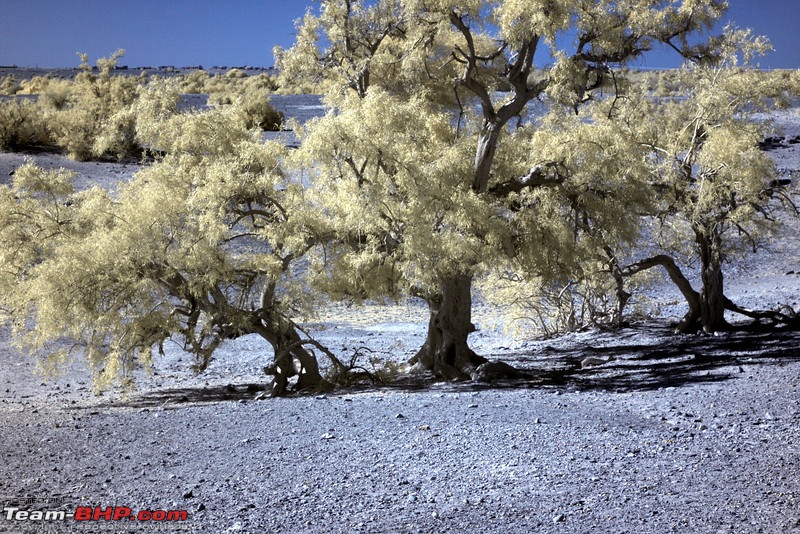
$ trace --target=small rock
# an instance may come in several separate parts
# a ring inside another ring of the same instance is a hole
[[[395,416],[396,419],[402,419],[406,417],[401,413],[397,413]]]
[[[335,439],[335,436],[333,434],[329,433],[326,433],[321,436],[321,439],[326,440],[331,440]]]
[[[563,514],[556,514],[552,519],[553,523],[558,523],[563,522],[567,519],[566,518]]]
[[[420,425],[418,428],[418,430],[423,431],[427,431],[431,430],[431,429],[430,425],[424,424],[425,425]]]
[[[191,489],[183,494],[183,496],[185,499],[189,499],[194,497],[193,492]]]

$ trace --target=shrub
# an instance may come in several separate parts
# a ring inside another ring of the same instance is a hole
[[[40,95],[39,99],[43,107],[52,111],[62,110],[67,108],[72,90],[73,83],[69,81],[61,80],[49,84]]]
[[[248,75],[245,72],[240,69],[236,68],[234,68],[230,70],[224,75],[228,78],[244,78]]]
[[[122,120],[119,114],[132,105],[136,98],[138,83],[136,78],[120,76],[112,77],[110,72],[125,51],[119,50],[107,58],[101,58],[97,63],[100,72],[96,75],[88,65],[87,56],[82,54],[81,72],[71,86],[65,102],[62,100],[63,94],[59,93],[48,119],[53,137],[58,145],[67,151],[69,157],[76,160],[82,160],[109,155],[106,150],[112,150],[117,157],[133,154],[138,147],[131,141],[134,137],[133,122],[129,119]],[[96,141],[103,135],[117,136],[116,140],[105,140],[96,145]],[[111,116],[117,116],[117,121],[109,123]]]
[[[182,93],[193,94],[202,94],[207,92],[206,87],[208,81],[210,77],[208,73],[202,70],[197,70],[183,77],[181,81],[180,90]]]
[[[45,76],[34,76],[28,80],[22,80],[20,83],[20,87],[19,94],[43,94],[52,81],[52,77],[49,74]]]
[[[40,106],[35,102],[28,100],[9,100],[0,103],[0,150],[12,151],[37,146],[45,145],[51,142],[49,138]]]
[[[279,131],[284,120],[284,115],[273,107],[269,100],[269,92],[261,90],[254,90],[246,93],[238,98],[234,104],[237,117],[247,129],[258,128],[265,131]]]
[[[12,75],[9,75],[2,78],[2,81],[0,81],[0,94],[7,95],[14,95],[21,90],[21,86],[17,82],[16,78]]]

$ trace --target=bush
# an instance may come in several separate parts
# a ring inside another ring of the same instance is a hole
[[[21,90],[21,86],[17,82],[16,78],[12,74],[4,77],[0,83],[0,94],[7,95],[14,95]]]
[[[68,107],[70,96],[73,90],[73,83],[69,81],[59,80],[59,81],[48,84],[43,93],[40,94],[39,99],[43,107],[52,111],[64,110]]]
[[[28,100],[9,100],[0,102],[0,150],[13,151],[38,146],[46,145],[51,143],[40,106],[35,102]]]
[[[43,94],[53,79],[49,74],[45,76],[34,76],[30,79],[20,81],[20,87],[19,94]]]
[[[47,103],[51,110],[47,117],[55,143],[66,150],[70,158],[80,161],[108,155],[112,152],[118,157],[134,155],[138,148],[134,141],[133,121],[129,118],[121,119],[127,109],[134,103],[137,95],[138,79],[130,77],[119,76],[111,77],[110,72],[125,51],[119,50],[107,58],[98,59],[99,74],[95,74],[88,65],[87,56],[82,54],[81,73],[77,75],[65,98],[61,88],[53,89],[47,94]],[[102,142],[96,143],[101,136],[107,136]],[[116,117],[116,121],[109,122],[112,116]],[[116,139],[108,139],[109,134]]]
[[[181,79],[180,90],[182,93],[193,94],[202,94],[207,93],[206,86],[210,77],[208,73],[202,70],[199,70],[192,72]]]
[[[284,115],[273,107],[269,100],[269,92],[261,90],[257,90],[248,92],[237,99],[235,103],[236,115],[243,124],[248,129],[258,128],[265,131],[279,131],[284,120]]]

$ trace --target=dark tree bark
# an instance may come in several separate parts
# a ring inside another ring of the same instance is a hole
[[[266,332],[262,334],[272,346],[275,356],[275,361],[270,366],[263,368],[266,374],[275,376],[270,387],[270,394],[275,397],[279,397],[288,394],[289,380],[294,376],[298,376],[295,390],[312,389],[319,389],[325,384],[325,380],[320,373],[317,358],[303,347],[303,343],[296,331],[292,330],[277,335],[273,332]]]
[[[693,289],[690,282],[684,275],[672,258],[666,255],[658,255],[628,266],[620,270],[622,275],[627,277],[656,266],[660,266],[664,268],[670,278],[675,284],[681,292],[687,303],[689,310],[676,328],[677,332],[685,333],[696,327],[701,317],[702,313],[701,295]]]
[[[274,376],[270,391],[272,396],[282,396],[288,393],[289,379],[295,376],[299,377],[294,390],[315,389],[320,389],[327,383],[321,375],[316,357],[305,348],[299,335],[294,328],[279,328],[262,326],[257,329],[259,334],[269,342],[273,348],[274,354],[274,363],[264,369],[265,373]]]
[[[475,368],[487,360],[471,350],[468,344],[468,335],[476,329],[471,320],[471,292],[472,276],[462,274],[447,277],[442,280],[440,293],[427,298],[430,313],[427,337],[425,342],[411,362],[431,371],[438,376],[448,379],[468,379]]]
[[[700,296],[701,311],[700,324],[705,332],[711,333],[728,329],[730,325],[726,321],[724,316],[726,305],[726,299],[724,295],[724,280],[722,268],[722,241],[718,231],[712,230],[708,236],[705,232],[696,231],[696,239],[701,260],[701,272],[702,288]]]

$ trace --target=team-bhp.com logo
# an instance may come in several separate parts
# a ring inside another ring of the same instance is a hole
[[[77,506],[74,512],[63,510],[33,510],[23,509],[18,505],[6,505],[3,509],[3,518],[8,521],[23,522],[39,522],[46,523],[71,520],[84,522],[117,521],[132,521],[164,523],[169,522],[182,522],[188,520],[188,512],[184,510],[143,510],[136,512],[130,507],[105,507]]]

